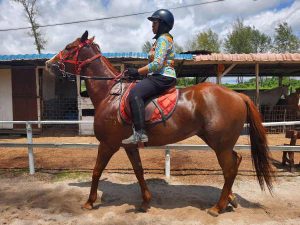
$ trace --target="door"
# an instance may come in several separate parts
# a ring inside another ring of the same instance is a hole
[[[38,119],[37,101],[36,80],[35,67],[14,67],[12,70],[12,85],[13,107],[13,119],[17,121],[39,120]],[[15,124],[13,128],[25,128],[25,125],[21,125]]]
[[[0,121],[11,121],[13,120],[13,116],[12,97],[12,87],[11,74],[11,70],[9,69],[0,69]],[[13,124],[1,124],[0,122],[0,129],[11,129],[13,128]]]

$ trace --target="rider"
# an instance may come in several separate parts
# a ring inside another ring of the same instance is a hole
[[[148,17],[148,20],[152,21],[152,30],[155,35],[154,38],[156,40],[151,49],[148,55],[149,60],[149,64],[138,69],[134,68],[128,68],[126,75],[132,77],[146,76],[145,78],[136,84],[129,93],[129,102],[133,119],[134,131],[130,137],[122,141],[123,144],[135,144],[139,142],[148,142],[148,137],[145,130],[145,102],[154,96],[160,95],[168,89],[176,85],[176,73],[174,67],[174,58],[175,54],[173,38],[168,32],[173,28],[174,22],[173,14],[168,10],[164,9],[160,9],[153,13],[151,17]]]

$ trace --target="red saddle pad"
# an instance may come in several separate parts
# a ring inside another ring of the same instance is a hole
[[[157,123],[162,122],[170,117],[174,111],[177,104],[179,93],[179,92],[175,87],[168,90],[161,95],[149,101],[145,107],[145,122],[148,124]],[[122,95],[119,109],[119,113],[122,120],[127,123],[130,124],[132,123],[130,107],[128,101],[128,97],[130,90],[134,87],[136,83],[132,83],[127,89],[123,95]]]

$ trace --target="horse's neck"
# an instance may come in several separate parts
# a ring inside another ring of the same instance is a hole
[[[265,91],[269,96],[274,96],[278,97],[279,95],[279,97],[283,95],[285,92],[283,88],[282,87],[279,87]]]
[[[95,108],[98,105],[108,96],[109,91],[111,87],[110,82],[111,84],[111,81],[103,80],[99,80],[88,79],[86,82],[87,91]],[[90,77],[94,76],[101,77],[108,77],[112,78],[115,76],[113,72],[109,68],[101,59],[100,63],[95,61],[95,62],[90,65],[85,72],[85,76],[90,76]]]

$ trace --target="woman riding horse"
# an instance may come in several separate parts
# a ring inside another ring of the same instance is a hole
[[[218,85],[210,83],[202,83],[189,87],[180,89],[176,108],[172,115],[164,123],[160,123],[153,126],[147,126],[148,146],[160,146],[178,142],[195,135],[203,139],[215,152],[219,163],[223,171],[224,183],[218,202],[208,210],[209,214],[216,216],[220,213],[230,204],[237,208],[236,199],[232,192],[232,188],[242,157],[233,149],[246,121],[249,125],[249,130],[251,145],[251,154],[257,178],[262,189],[266,186],[272,190],[272,169],[269,159],[269,151],[264,128],[258,111],[249,97]],[[143,200],[140,209],[145,212],[149,209],[152,196],[144,177],[144,172],[137,144],[122,144],[122,141],[132,133],[131,127],[119,120],[120,96],[113,95],[111,90],[120,77],[108,60],[103,56],[98,45],[94,43],[94,38],[88,39],[88,32],[85,32],[82,36],[66,46],[61,52],[46,62],[46,68],[55,72],[60,65],[60,71],[72,73],[85,78],[87,90],[95,109],[94,122],[94,133],[99,142],[98,154],[92,177],[92,181],[89,198],[83,207],[91,210],[97,198],[97,189],[101,175],[113,155],[122,147],[124,148],[133,168],[140,186]],[[130,84],[126,84],[122,90],[126,90]]]
[[[175,55],[173,38],[168,32],[173,28],[174,18],[171,12],[165,9],[161,9],[154,12],[152,16],[147,18],[152,22],[152,30],[155,35],[156,42],[153,45],[149,53],[149,64],[139,69],[133,68],[128,68],[127,75],[132,77],[147,76],[132,88],[129,94],[129,101],[131,112],[133,118],[134,130],[133,134],[128,138],[122,141],[123,144],[135,144],[139,142],[148,142],[148,137],[145,130],[145,102],[152,97],[160,94],[176,84],[176,75],[174,67],[174,57]]]

